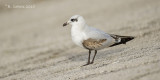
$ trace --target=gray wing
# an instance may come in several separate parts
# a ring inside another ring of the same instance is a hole
[[[85,30],[86,39],[89,44],[93,43],[91,44],[93,45],[89,47],[94,47],[95,45],[95,43],[101,43],[99,44],[101,45],[97,44],[98,47],[95,48],[100,49],[105,47],[108,47],[113,44],[115,43],[115,39],[113,38],[108,34],[98,29],[91,27],[89,27],[89,28]],[[101,41],[101,40],[105,40],[106,41]]]
[[[126,44],[126,42],[127,42],[135,38],[136,37],[130,36],[122,36],[118,35],[110,34],[111,37],[115,39],[115,43],[109,47],[115,46],[121,44]]]

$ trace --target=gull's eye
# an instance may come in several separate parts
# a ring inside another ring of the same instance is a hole
[[[79,20],[75,19],[71,19],[72,22],[76,21],[77,22]]]
[[[71,19],[72,22],[76,21],[74,20],[76,19]]]

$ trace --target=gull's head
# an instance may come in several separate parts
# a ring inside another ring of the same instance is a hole
[[[63,24],[63,26],[67,26],[69,24],[73,26],[74,25],[84,25],[85,23],[85,21],[83,17],[79,15],[75,15],[71,17],[68,21]]]

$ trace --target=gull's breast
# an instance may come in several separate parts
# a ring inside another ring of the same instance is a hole
[[[82,43],[84,39],[84,35],[83,32],[79,31],[80,30],[75,30],[71,29],[71,33],[72,41],[77,45],[81,47],[83,47]]]

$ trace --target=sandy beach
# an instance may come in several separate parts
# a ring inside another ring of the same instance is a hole
[[[18,0],[13,0],[13,2],[9,2],[9,0],[0,0],[0,39],[0,80],[120,80],[160,80],[160,0],[45,0],[47,1],[39,0],[28,0],[31,2],[25,3],[15,2]],[[102,30],[107,33],[114,34],[129,36],[135,36],[136,38],[126,44],[115,46],[110,48],[106,48],[98,51],[94,64],[86,66],[81,66],[87,62],[88,54],[88,50],[79,47],[74,44],[71,39],[71,31],[70,33],[71,26],[63,27],[63,23],[67,21],[71,16],[76,15],[74,14],[78,14],[84,17],[88,25]]]

